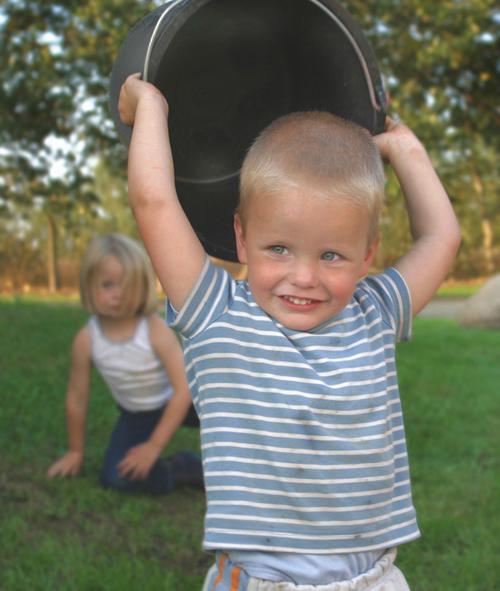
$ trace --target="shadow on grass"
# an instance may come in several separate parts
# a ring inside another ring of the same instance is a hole
[[[2,546],[0,588],[10,591],[22,590],[28,582],[30,589],[117,590],[165,590],[200,589],[206,572],[214,559],[201,550],[205,497],[202,491],[187,486],[167,496],[133,496],[99,488],[94,471],[86,470],[74,479],[48,479],[40,475],[40,467],[28,464],[10,465],[2,461],[0,483]]]

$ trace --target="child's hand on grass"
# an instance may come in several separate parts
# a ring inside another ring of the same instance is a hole
[[[145,480],[148,476],[151,469],[160,455],[161,451],[158,447],[148,441],[129,450],[124,459],[118,465],[119,474],[123,478],[127,477],[131,481]]]
[[[75,476],[79,471],[83,462],[83,453],[75,451],[68,451],[65,455],[53,464],[48,470],[46,474],[49,478],[57,476],[63,477],[70,476]]]

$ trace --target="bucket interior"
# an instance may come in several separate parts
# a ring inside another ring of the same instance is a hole
[[[169,102],[169,130],[175,167],[177,191],[187,215],[209,254],[230,260],[236,260],[233,232],[233,215],[238,199],[239,170],[246,151],[260,131],[277,117],[290,112],[304,110],[326,110],[355,121],[376,133],[379,122],[370,76],[358,46],[349,36],[343,23],[325,6],[329,1],[303,0],[191,0],[185,4],[190,15],[181,17],[182,5],[176,7],[177,14],[157,33],[147,79],[160,89]]]

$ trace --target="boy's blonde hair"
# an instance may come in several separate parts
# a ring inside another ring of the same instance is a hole
[[[281,117],[268,126],[257,138],[247,153],[242,167],[240,181],[240,201],[236,211],[245,232],[251,198],[257,194],[265,195],[305,187],[318,197],[331,198],[344,198],[367,209],[370,219],[368,245],[372,244],[379,235],[379,220],[384,198],[385,178],[381,156],[368,131],[356,124],[327,112],[313,111],[294,113]]]
[[[88,247],[83,257],[80,275],[80,294],[83,305],[90,314],[100,313],[95,303],[94,296],[98,271],[105,259],[111,256],[117,257],[124,269],[123,290],[123,301],[127,303],[127,312],[130,305],[130,313],[138,315],[149,315],[157,310],[156,276],[149,258],[144,248],[135,240],[122,234],[115,233],[94,239]]]

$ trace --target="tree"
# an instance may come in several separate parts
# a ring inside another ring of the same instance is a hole
[[[16,227],[13,221],[27,219],[34,211],[45,219],[44,244],[56,230],[61,237],[84,235],[84,227],[101,219],[103,186],[94,183],[95,167],[103,162],[110,177],[125,178],[125,149],[119,144],[108,110],[108,80],[117,52],[132,27],[157,5],[147,0],[55,0],[5,0],[0,7],[0,65],[3,75],[0,90],[0,214],[11,233]],[[453,202],[464,231],[464,246],[458,260],[459,272],[475,273],[494,272],[496,244],[500,232],[500,180],[495,158],[500,146],[498,97],[500,93],[500,11],[495,0],[343,0],[346,7],[359,22],[372,45],[392,98],[390,110],[410,125],[427,146]],[[389,206],[384,215],[384,264],[399,255],[406,236],[405,213],[393,178],[388,185]],[[106,207],[117,203],[111,199]]]
[[[500,236],[500,221],[498,203],[500,192],[500,178],[494,156],[500,149],[500,109],[498,105],[500,90],[500,10],[495,0],[441,0],[437,3],[426,0],[381,0],[365,2],[349,0],[345,4],[365,30],[374,50],[392,96],[391,110],[412,127],[427,147],[453,202],[464,231],[461,266],[465,271],[463,251],[468,248],[483,254],[474,257],[475,271],[469,267],[466,271],[484,274],[493,273],[493,244],[495,236]]]
[[[51,290],[57,289],[56,239],[58,226],[64,227],[76,210],[92,217],[100,199],[92,187],[92,165],[101,153],[106,152],[116,168],[124,174],[125,151],[119,147],[115,131],[108,114],[108,78],[118,49],[132,26],[154,7],[153,3],[136,0],[95,0],[83,3],[71,0],[47,3],[43,1],[5,0],[0,9],[0,66],[4,76],[0,91],[0,172],[0,212],[4,218],[26,217],[36,208],[45,216],[50,275],[48,282]],[[58,162],[59,173],[54,172],[54,161]]]

